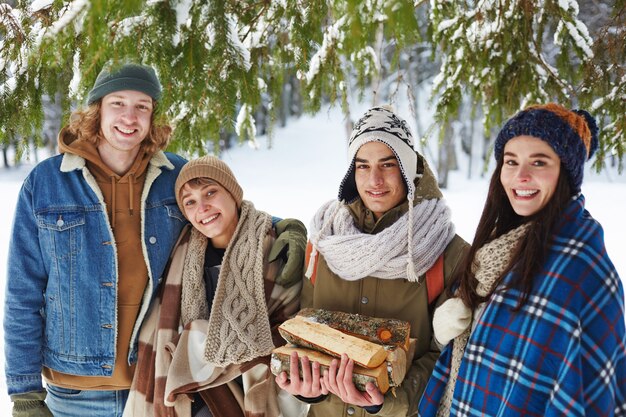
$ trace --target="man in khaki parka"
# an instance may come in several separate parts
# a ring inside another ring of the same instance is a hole
[[[413,139],[407,124],[388,107],[373,107],[354,126],[348,150],[351,158],[349,169],[340,186],[339,199],[328,202],[319,209],[311,223],[311,251],[300,306],[405,320],[411,323],[411,337],[417,339],[415,357],[401,386],[383,395],[373,384],[369,383],[366,392],[358,391],[352,382],[353,361],[344,356],[341,360],[334,360],[328,371],[322,374],[318,363],[310,363],[306,357],[301,359],[303,378],[289,378],[285,372],[275,378],[279,386],[311,405],[309,416],[363,416],[370,414],[393,417],[415,415],[418,402],[440,352],[432,339],[432,308],[428,299],[436,289],[426,287],[425,276],[427,271],[442,265],[445,287],[449,283],[467,245],[454,231],[449,209],[443,200],[435,178],[423,157],[413,150]]]

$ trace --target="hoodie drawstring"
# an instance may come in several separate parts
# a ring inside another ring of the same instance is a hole
[[[116,225],[117,192],[116,188],[117,184],[117,178],[114,174],[110,176],[111,182],[111,218],[112,228],[115,229]],[[134,216],[134,188],[135,176],[134,174],[130,174],[128,179],[129,183],[129,212],[130,216]]]
[[[112,229],[115,229],[116,225],[116,179],[114,175],[110,175],[111,183],[111,190],[112,194],[111,205],[111,217]]]
[[[130,216],[134,216],[134,188],[135,176],[133,172],[129,176],[129,212]]]

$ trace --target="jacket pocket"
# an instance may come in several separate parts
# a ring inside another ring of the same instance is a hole
[[[42,246],[42,250],[47,251],[50,256],[59,259],[66,258],[76,254],[81,250],[82,242],[82,235],[85,223],[85,215],[84,211],[77,211],[58,210],[41,212],[36,215]]]
[[[62,321],[63,316],[60,305],[60,301],[56,294],[46,292],[45,297],[46,303],[42,313],[45,323],[45,329],[44,334],[46,346],[53,352],[57,352],[62,351],[65,339],[65,327]]]

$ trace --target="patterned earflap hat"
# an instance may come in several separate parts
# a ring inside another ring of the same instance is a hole
[[[396,115],[390,106],[377,106],[368,110],[354,126],[349,143],[349,150],[350,166],[341,183],[338,196],[340,201],[351,203],[358,197],[358,193],[355,180],[355,157],[361,146],[368,142],[377,141],[384,143],[392,150],[397,159],[407,191],[407,198],[412,201],[415,189],[414,182],[417,175],[417,155],[413,147],[414,145],[413,137],[406,121]]]

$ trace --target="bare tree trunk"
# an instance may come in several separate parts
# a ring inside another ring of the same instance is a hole
[[[410,109],[416,124],[416,138],[422,138],[424,133],[419,114],[419,98],[420,94],[419,87],[420,89],[419,77],[417,73],[417,67],[415,67],[415,75],[411,62],[418,61],[418,57],[413,56],[417,54],[417,50],[413,49],[411,52],[411,56],[409,60],[409,67],[406,72],[407,74],[407,94],[409,99]]]
[[[49,156],[52,156],[58,153],[57,148],[57,139],[59,132],[61,129],[62,109],[60,104],[62,99],[60,93],[57,93],[53,100],[47,95],[42,95],[42,103],[44,110],[44,118],[42,130],[42,136],[43,144],[47,151]],[[37,153],[35,150],[35,156]]]
[[[5,168],[9,168],[8,153],[8,145],[4,144],[2,146],[3,159],[4,165]]]
[[[281,105],[279,111],[279,118],[281,127],[285,127],[287,123],[287,120],[290,115],[291,102],[292,98],[292,85],[288,77],[283,83],[283,87],[281,93]]]
[[[469,125],[469,131],[465,137],[464,142],[468,148],[468,164],[467,179],[471,179],[472,175],[473,161],[473,142],[476,121],[475,118],[471,118]]]
[[[472,108],[472,104],[469,100],[469,97],[465,97],[460,118],[463,124],[460,130],[461,143],[463,152],[467,154],[468,158],[467,176],[468,180],[472,178],[474,160],[473,158],[474,136],[476,129],[476,114],[473,114]]]
[[[372,92],[373,90],[372,107],[378,104],[380,99],[381,93],[379,90],[381,87],[381,82],[383,78],[383,73],[382,75],[383,68],[382,64],[383,54],[384,35],[383,31],[384,27],[382,21],[378,27],[376,33],[375,50],[378,51],[379,60],[379,64],[377,69],[376,74],[372,79]]]
[[[452,122],[448,122],[445,127],[443,141],[439,147],[439,155],[437,168],[438,178],[438,183],[441,188],[447,188],[449,171],[456,170],[458,166],[454,143],[454,132],[455,130]]]

